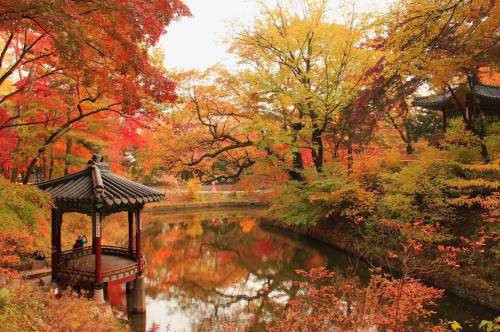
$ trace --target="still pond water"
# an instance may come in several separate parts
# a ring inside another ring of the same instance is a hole
[[[342,274],[355,272],[364,281],[368,276],[368,267],[357,259],[332,247],[261,225],[258,212],[242,211],[221,211],[190,214],[149,215],[150,222],[143,229],[144,249],[147,263],[145,272],[147,312],[145,316],[129,317],[132,331],[264,331],[266,324],[273,319],[273,308],[269,302],[285,303],[294,290],[293,281],[299,279],[295,270],[323,266]],[[441,302],[435,319],[458,320],[466,331],[476,331],[480,320],[494,318],[494,312],[447,294]],[[116,309],[126,312],[126,300],[123,286],[109,290],[110,301]]]

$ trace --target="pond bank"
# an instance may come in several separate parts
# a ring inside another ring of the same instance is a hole
[[[152,204],[146,208],[145,208],[144,212],[158,212],[163,213],[185,211],[191,211],[206,210],[217,209],[242,208],[247,209],[258,208],[260,209],[268,207],[268,205],[264,203],[259,201],[249,200],[243,200],[239,201],[219,201],[197,202],[184,202],[168,203]]]
[[[492,309],[498,311],[500,310],[500,289],[475,276],[463,272],[459,270],[444,271],[438,275],[427,276],[420,278],[427,283],[436,287],[444,289],[458,296]],[[287,230],[322,242],[345,251],[345,252],[369,259],[379,265],[388,267],[386,263],[376,257],[367,257],[357,248],[356,243],[357,239],[350,233],[340,227],[333,227],[332,225],[318,224],[317,226],[306,229],[299,228],[292,225],[285,224],[272,219],[265,219],[263,222],[268,226]],[[394,270],[393,266],[389,267]]]

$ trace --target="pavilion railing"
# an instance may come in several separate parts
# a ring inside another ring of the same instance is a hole
[[[65,266],[69,261],[80,257],[93,254],[93,249],[91,245],[83,248],[67,250],[62,252],[61,251],[59,264],[58,273],[69,276],[73,279],[82,279],[93,282],[95,277],[94,272],[86,271],[73,267]],[[103,271],[103,276],[104,280],[111,280],[118,275],[129,275],[137,272],[139,268],[145,266],[145,259],[142,254],[139,262],[136,261],[127,265],[118,267],[112,270]],[[135,260],[137,260],[137,253],[134,249],[131,253],[128,248],[126,248],[115,246],[102,246],[101,251],[103,255],[108,255],[119,256]]]
[[[132,252],[130,252],[128,248],[121,247],[117,246],[110,246],[106,245],[101,247],[102,254],[109,254],[118,256],[122,256],[128,258],[136,258],[136,250],[132,250]]]
[[[59,257],[60,259],[60,263],[63,263],[76,258],[92,254],[92,249],[91,245],[86,247],[62,251]]]
[[[110,246],[106,245],[101,247],[101,253],[110,255],[119,256],[123,256],[121,257],[136,259],[137,254],[135,249],[130,252],[128,248],[126,248],[115,246]],[[93,250],[91,246],[87,246],[85,247],[76,249],[72,249],[61,252],[60,257],[60,262],[66,262],[69,260],[84,256],[93,254]]]

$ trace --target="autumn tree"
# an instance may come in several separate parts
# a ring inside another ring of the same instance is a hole
[[[259,113],[273,122],[275,140],[287,145],[293,157],[293,164],[296,174],[291,174],[294,179],[302,179],[300,174],[303,164],[300,149],[306,149],[311,152],[315,170],[321,171],[325,161],[325,135],[331,131],[339,132],[341,137],[353,130],[353,121],[347,120],[358,111],[355,107],[359,92],[367,83],[366,71],[374,62],[376,54],[359,46],[366,31],[357,16],[352,12],[345,18],[344,23],[331,23],[326,1],[306,1],[301,10],[296,10],[292,2],[272,8],[262,5],[261,15],[250,28],[244,28],[235,37],[231,49],[239,58],[242,65],[246,68],[241,74],[241,79],[251,87],[248,94],[257,96],[261,101],[257,105]]]
[[[161,1],[152,3],[139,0],[125,3],[118,3],[114,1],[92,2],[39,1],[33,2],[3,1],[0,12],[1,21],[0,25],[2,45],[0,56],[0,116],[1,120],[0,131],[9,130],[11,135],[17,135],[20,127],[35,126],[34,136],[25,138],[31,140],[37,136],[38,146],[23,157],[29,159],[25,171],[24,182],[28,179],[39,159],[45,150],[83,119],[104,112],[118,113],[122,117],[133,117],[138,113],[154,114],[158,111],[151,104],[174,100],[174,85],[162,68],[151,63],[147,49],[156,43],[168,24],[174,19],[189,14],[187,7],[179,1]]]
[[[215,67],[202,73],[196,72],[187,72],[176,74],[175,77],[179,83],[177,91],[179,97],[176,104],[167,113],[162,125],[156,127],[153,134],[155,147],[161,151],[159,158],[162,162],[156,166],[179,173],[184,172],[190,173],[205,183],[210,183],[214,181],[233,182],[241,177],[256,161],[256,144],[258,140],[258,131],[252,128],[252,122],[255,114],[238,104],[235,97],[236,93],[231,87],[232,81],[231,75],[221,68]],[[141,158],[143,163],[147,161]]]

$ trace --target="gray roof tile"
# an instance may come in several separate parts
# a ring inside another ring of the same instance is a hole
[[[89,161],[88,167],[81,171],[56,179],[42,182],[35,185],[39,188],[50,193],[56,205],[60,207],[71,206],[73,211],[79,209],[74,207],[80,205],[82,212],[87,211],[90,205],[96,206],[101,204],[105,210],[107,208],[114,209],[149,202],[156,202],[165,199],[165,194],[146,186],[116,175],[111,172],[108,165],[101,162]],[[99,189],[102,183],[103,190]]]

